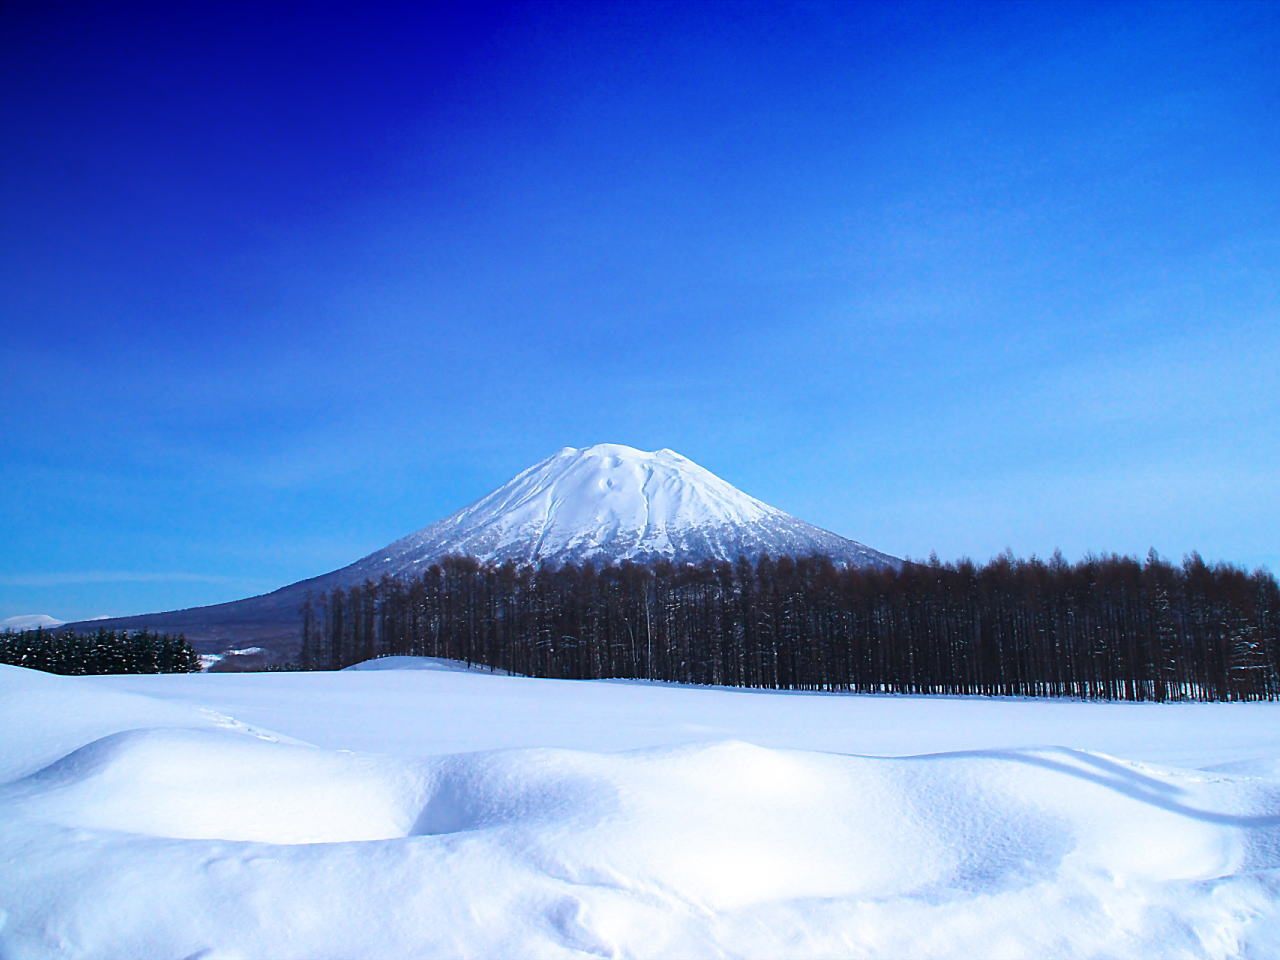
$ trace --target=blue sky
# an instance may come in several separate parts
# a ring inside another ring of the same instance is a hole
[[[0,321],[2,325],[0,617],[41,611],[65,618],[134,613],[236,599],[340,566],[469,502],[561,446],[608,441],[675,449],[777,507],[891,553],[916,557],[1157,549],[1280,569],[1280,6],[1273,4],[596,4],[7,5],[0,17],[0,169]]]

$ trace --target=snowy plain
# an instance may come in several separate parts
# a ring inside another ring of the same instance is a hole
[[[1280,957],[1280,704],[1170,705],[773,693],[614,681],[570,682],[493,675],[446,662],[405,660],[338,672],[68,678],[0,667],[0,958],[198,958],[213,960],[466,957]]]

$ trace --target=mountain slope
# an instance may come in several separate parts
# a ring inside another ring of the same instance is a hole
[[[827,554],[843,565],[897,566],[897,559],[799,520],[748,495],[678,453],[665,449],[650,453],[619,444],[600,444],[583,449],[568,447],[528,469],[481,500],[351,565],[365,573],[402,575],[448,554],[465,554],[486,562],[651,561],[664,558],[679,562],[698,562],[705,559],[736,560],[739,556]]]
[[[385,576],[410,576],[448,555],[470,555],[484,562],[648,562],[664,558],[679,563],[770,556],[823,554],[842,565],[896,567],[900,560],[791,516],[748,495],[671,449],[647,452],[619,444],[600,444],[584,448],[567,447],[524,471],[482,499],[339,570],[283,587],[269,594],[207,607],[69,625],[78,628],[143,628],[185,632],[202,652],[219,652],[227,646],[253,643],[279,650],[297,643],[300,607],[306,597]]]

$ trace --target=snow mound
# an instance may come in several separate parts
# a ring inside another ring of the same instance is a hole
[[[1280,780],[1154,767],[1087,751],[1050,747],[881,758],[769,748],[731,740],[608,753],[537,747],[406,759],[271,742],[236,729],[156,727],[150,708],[136,703],[138,726],[94,737],[0,788],[0,899],[8,918],[0,939],[6,957],[208,956],[293,958],[556,957],[800,957],[1089,956],[1276,957],[1280,928]],[[88,695],[83,684],[59,706],[92,715],[83,730],[118,726],[126,706]],[[24,672],[6,677],[10,689],[55,689]],[[0,746],[8,751],[26,732],[4,724]]]
[[[0,665],[0,783],[31,773],[87,743],[118,732],[149,727],[180,727],[215,730],[234,730],[276,740],[289,738],[257,730],[215,711],[178,703],[170,703],[134,694],[120,693],[71,677],[59,676],[16,666]]]
[[[469,664],[463,661],[444,658],[415,656],[388,656],[363,661],[342,669],[349,671],[414,670],[427,670],[453,672],[469,672],[492,673],[498,675],[509,675],[508,671],[497,669],[492,670],[479,664]]]
[[[379,839],[404,835],[415,820],[421,781],[408,768],[374,757],[259,740],[219,731],[183,729],[139,729],[113,734],[88,744],[29,777],[0,790],[0,803],[8,801],[14,814],[33,816],[69,827],[127,832],[162,837],[255,840],[283,844]]]

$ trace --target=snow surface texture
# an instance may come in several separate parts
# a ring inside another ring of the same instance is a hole
[[[5,957],[398,958],[447,957],[1280,957],[1280,711],[1272,704],[1163,706],[751,693],[642,684],[548,681],[437,668],[420,669],[370,669],[337,673],[59,678],[11,667],[0,669],[0,955]],[[1178,751],[1200,771],[1107,756],[1096,747],[1119,743]],[[222,711],[229,700],[283,721],[278,735],[232,720]],[[953,752],[901,758],[865,757],[885,743],[940,743]],[[1077,747],[981,747],[996,729],[1000,738],[1048,735]],[[341,749],[353,739],[379,742],[393,749],[378,753]],[[444,742],[505,748],[441,753]]]
[[[599,444],[583,448],[569,447],[531,467],[479,501],[363,559],[351,566],[374,577],[418,572],[422,565],[452,554],[469,555],[486,562],[591,561],[650,561],[664,558],[679,562],[745,557],[829,555],[838,563],[897,567],[899,560],[797,519],[746,494],[678,453],[667,449],[647,453],[622,444]]]
[[[467,672],[472,671],[503,675],[510,675],[508,671],[499,669],[492,669],[477,664],[443,658],[416,656],[387,656],[361,662],[342,669],[350,671],[419,670],[431,670],[455,672]]]

